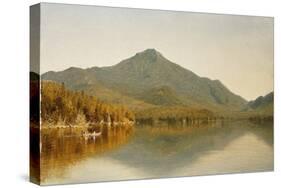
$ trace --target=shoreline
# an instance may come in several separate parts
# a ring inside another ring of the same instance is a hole
[[[58,124],[57,125],[51,124],[47,125],[44,123],[41,124],[40,129],[64,129],[68,128],[79,129],[95,127],[101,127],[105,126],[110,127],[117,127],[132,126],[136,123],[134,122],[120,122],[116,123],[89,123],[81,125],[74,125]]]
[[[274,118],[266,119],[259,119],[241,118],[227,118],[223,119],[219,119],[206,121],[198,120],[200,121],[187,122],[183,122],[185,123],[178,121],[174,122],[160,121],[162,120],[152,123],[147,123],[135,121],[136,122],[129,122],[109,123],[95,123],[89,124],[89,123],[82,125],[74,125],[56,124],[58,125],[51,124],[47,125],[44,123],[41,124],[41,126],[30,125],[30,128],[51,129],[81,129],[97,127],[109,127],[107,128],[114,127],[129,127],[138,126],[142,125],[140,124],[153,126],[159,124],[168,124],[172,125],[176,123],[180,123],[183,125],[190,125],[199,124],[210,123],[226,121],[248,121],[256,123],[265,122],[274,122]]]

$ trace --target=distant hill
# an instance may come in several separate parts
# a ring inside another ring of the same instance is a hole
[[[247,105],[247,110],[249,111],[253,111],[260,112],[266,114],[273,114],[274,95],[274,94],[275,93],[271,92],[270,93],[264,96],[261,96],[254,100],[249,102]]]
[[[72,67],[63,71],[57,72],[50,71],[42,75],[42,79],[47,80],[51,80],[59,82],[64,82],[67,87],[74,90],[83,90],[92,95],[94,95],[105,100],[135,106],[141,105],[149,107],[156,105],[180,105],[219,110],[239,110],[248,103],[246,100],[232,92],[227,88],[218,80],[212,80],[208,78],[201,77],[190,71],[168,60],[159,52],[154,49],[147,49],[113,66],[105,67],[94,67],[87,69],[76,68]]]

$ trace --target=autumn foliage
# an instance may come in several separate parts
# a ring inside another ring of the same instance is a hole
[[[54,82],[48,81],[42,82],[41,95],[41,116],[43,124],[47,123],[55,125],[59,122],[62,122],[67,125],[73,125],[90,123],[123,123],[130,122],[134,121],[134,116],[132,112],[131,112],[123,106],[119,105],[108,104],[99,100],[93,96],[89,96],[82,91],[71,91],[65,88],[64,84],[59,84]]]

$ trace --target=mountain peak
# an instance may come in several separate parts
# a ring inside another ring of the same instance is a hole
[[[153,48],[149,48],[143,51],[145,53],[150,53],[155,54],[159,52],[155,49]]]
[[[146,61],[144,62],[149,62],[153,63],[158,62],[156,61],[160,59],[158,58],[163,58],[161,59],[165,58],[161,55],[162,54],[155,49],[153,48],[149,48],[141,52],[135,54],[137,55],[133,56],[138,59],[141,59]]]
[[[161,55],[160,52],[159,53],[156,49],[152,48],[149,48],[145,50],[139,53],[142,53],[140,54],[153,55]]]

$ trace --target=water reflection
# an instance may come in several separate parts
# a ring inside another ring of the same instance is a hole
[[[212,168],[215,170],[219,167],[213,166],[210,170],[211,164],[202,165],[196,174],[189,171],[178,173],[178,169],[184,167],[188,167],[197,163],[202,156],[209,156],[210,153],[218,153],[226,151],[230,158],[223,160],[217,159],[220,166],[231,161],[233,170],[227,171],[222,167],[219,173],[232,172],[240,172],[258,170],[268,170],[272,169],[273,153],[273,133],[271,124],[267,125],[264,124],[260,125],[253,124],[249,122],[217,122],[212,124],[187,126],[187,127],[178,126],[172,127],[173,126],[145,127],[136,132],[136,136],[133,143],[134,147],[127,147],[114,153],[111,157],[123,162],[127,165],[132,166],[146,172],[149,172],[151,177],[160,177],[175,176],[190,175],[209,174],[208,169],[213,172]],[[269,161],[270,165],[266,164],[260,168],[251,165],[249,160],[256,160],[249,157],[257,157],[259,155],[265,155],[267,161]],[[241,141],[246,148],[233,150],[227,146],[236,141]],[[240,169],[235,168],[245,159],[249,164]],[[133,153],[136,148],[141,152],[142,158],[137,155],[127,155]],[[265,151],[259,151],[256,156],[252,155],[251,151],[255,151],[262,147]],[[215,162],[210,160],[210,163]]]
[[[41,181],[44,182],[49,178],[64,177],[64,174],[68,167],[74,165],[91,156],[97,156],[107,151],[113,151],[128,141],[133,131],[132,127],[118,127],[110,128],[104,127],[102,130],[102,135],[93,139],[85,139],[81,133],[89,130],[81,129],[83,128],[77,129],[78,128],[73,129],[69,128],[65,129],[43,129],[41,137],[42,146],[41,157]]]
[[[258,171],[273,170],[273,128],[272,123],[254,124],[246,121],[228,122],[219,121],[210,124],[178,125],[138,126],[134,128],[115,128],[103,130],[102,136],[92,140],[81,139],[81,134],[76,130],[53,130],[45,131],[42,137],[42,172],[43,182],[52,184],[59,183],[65,183],[112,180],[164,177],[238,172]]]

